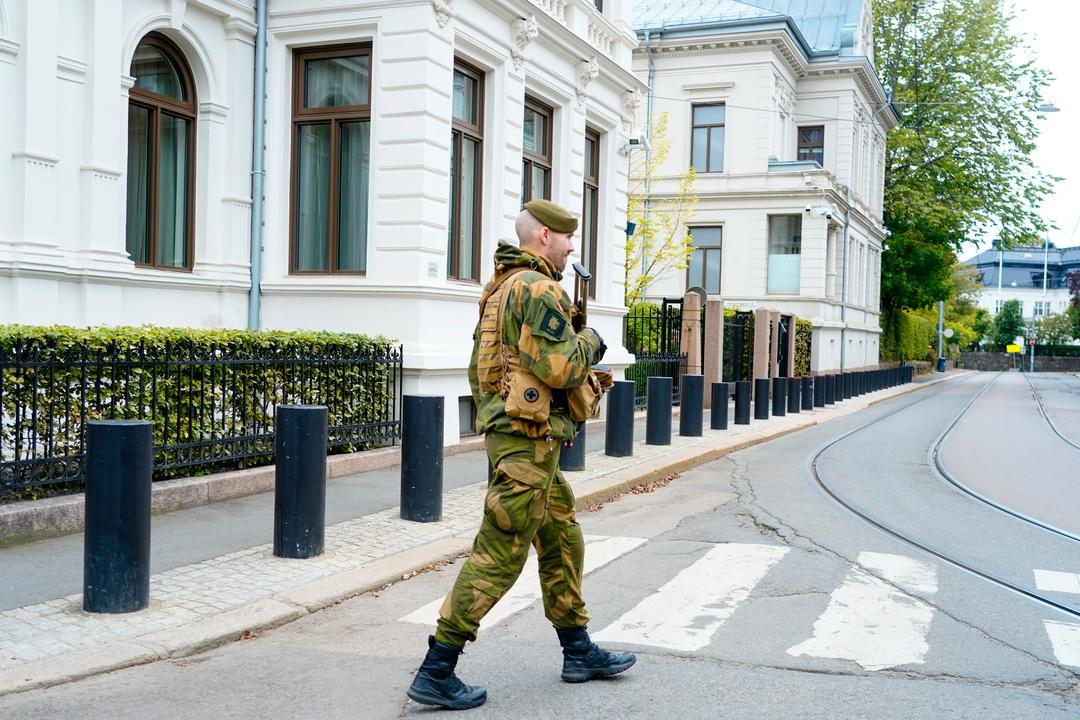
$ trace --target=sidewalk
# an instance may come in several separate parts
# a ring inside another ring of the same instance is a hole
[[[401,520],[396,506],[357,513],[350,519],[333,522],[344,511],[332,512],[330,495],[338,484],[359,494],[396,492],[397,467],[334,480],[328,486],[326,553],[310,560],[286,560],[272,556],[272,543],[241,545],[239,549],[192,562],[177,559],[151,577],[149,609],[124,615],[93,615],[81,611],[81,592],[0,610],[0,695],[53,685],[132,665],[188,655],[240,638],[248,633],[280,625],[354,595],[376,589],[431,564],[466,552],[480,523],[486,482],[448,485],[444,493],[442,522],[418,523]],[[608,500],[631,487],[705,463],[744,448],[862,410],[867,406],[957,376],[962,371],[916,378],[916,383],[885,389],[827,407],[716,431],[705,429],[703,437],[679,437],[674,426],[671,446],[648,446],[636,441],[632,458],[613,458],[596,451],[604,444],[591,433],[586,471],[566,473],[581,507]],[[55,540],[0,551],[0,563],[16,552],[38,572],[51,578],[57,550]],[[272,539],[272,495],[265,494],[246,501],[248,512],[263,512],[256,536]],[[481,451],[456,455],[461,480],[486,476],[486,459]],[[195,508],[167,515],[179,533],[190,536],[200,532]],[[216,513],[216,523],[236,523],[237,518]],[[152,548],[158,541],[159,518],[155,516]],[[228,538],[233,544],[256,535],[242,534]],[[74,562],[81,569],[81,539]],[[69,553],[75,551],[71,539],[62,539]],[[367,497],[369,506],[380,503]]]

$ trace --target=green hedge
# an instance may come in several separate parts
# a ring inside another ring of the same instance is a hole
[[[794,375],[800,377],[806,376],[810,374],[810,367],[812,340],[812,322],[799,318],[797,322],[795,346]]]
[[[349,452],[390,443],[399,435],[396,396],[400,370],[400,348],[389,339],[342,333],[188,329],[148,327],[93,328],[0,326],[0,487],[10,499],[49,484],[74,491],[81,488],[83,442],[86,422],[95,419],[145,419],[153,422],[155,450],[155,480],[272,463],[274,408],[283,403],[322,404],[329,408],[330,452]]]
[[[880,346],[880,358],[882,362],[889,361],[934,360],[935,329],[933,324],[924,318],[905,310],[882,310],[882,332]]]

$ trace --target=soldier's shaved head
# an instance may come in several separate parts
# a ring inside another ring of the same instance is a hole
[[[534,248],[538,246],[539,242],[539,238],[545,226],[538,220],[528,210],[522,210],[515,220],[515,231],[518,238],[520,247],[525,248],[529,247]]]

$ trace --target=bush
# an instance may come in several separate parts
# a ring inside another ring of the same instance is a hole
[[[0,326],[0,489],[13,490],[60,484],[79,490],[86,421],[98,419],[145,419],[153,422],[155,480],[270,463],[273,458],[273,409],[283,403],[321,404],[328,406],[331,452],[349,452],[391,442],[397,435],[396,388],[401,350],[387,339],[339,333],[183,329],[148,327],[93,328]]]
[[[812,346],[812,322],[799,318],[797,322],[795,346],[794,375],[800,377],[810,375],[811,350]]]
[[[934,326],[928,320],[906,310],[883,310],[882,317],[883,330],[880,345],[880,358],[882,362],[895,361],[934,360]]]

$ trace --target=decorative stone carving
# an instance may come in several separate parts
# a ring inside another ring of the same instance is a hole
[[[436,15],[437,22],[440,28],[445,28],[449,22],[452,15],[453,7],[453,0],[432,0],[432,4]]]
[[[781,76],[777,74],[774,77],[774,95],[777,106],[782,115],[786,117],[794,111],[796,100],[795,92],[791,85]]]
[[[594,79],[599,76],[599,67],[595,57],[592,57],[585,61],[578,63],[576,70],[576,94],[579,104],[583,104],[585,99],[587,86]]]
[[[524,50],[539,34],[538,25],[534,15],[528,17],[515,20],[512,26],[512,43],[511,54],[515,67],[518,71],[522,69],[525,57]]]
[[[636,115],[643,101],[643,98],[639,90],[635,89],[636,90],[624,92],[622,96],[622,123],[625,132],[629,133],[633,128]]]

